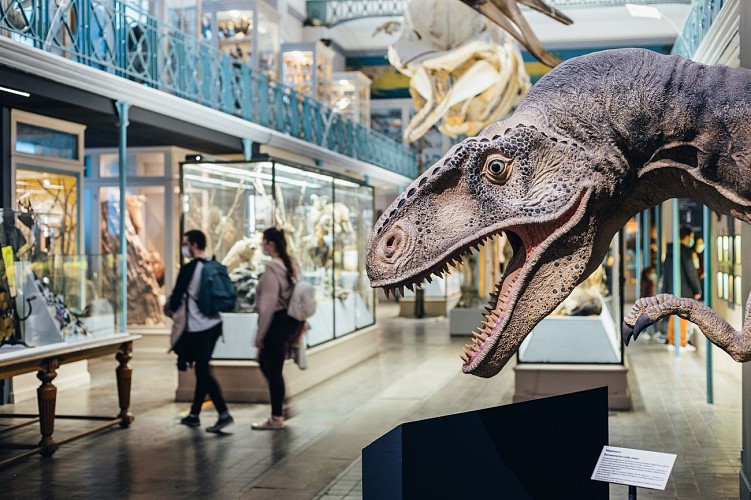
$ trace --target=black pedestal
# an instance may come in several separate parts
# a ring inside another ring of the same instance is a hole
[[[508,498],[513,499],[548,499],[555,498],[608,499],[608,484],[590,479],[603,446],[608,444],[608,414],[607,387],[575,393],[402,424],[372,443],[363,450],[363,500]]]

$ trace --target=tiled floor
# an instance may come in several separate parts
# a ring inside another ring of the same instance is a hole
[[[284,431],[251,431],[249,423],[268,415],[268,405],[235,404],[230,407],[237,423],[219,437],[176,423],[187,406],[173,402],[176,374],[171,356],[136,356],[131,364],[134,368],[133,410],[137,419],[129,430],[114,429],[64,445],[51,460],[34,457],[0,470],[0,498],[149,498],[350,499],[362,497],[360,449],[401,422],[510,403],[513,395],[514,373],[509,365],[497,376],[487,380],[460,374],[459,352],[466,339],[449,337],[447,319],[395,319],[393,307],[380,309],[381,354],[300,396],[293,402],[299,412]],[[678,458],[666,491],[639,490],[639,496],[654,498],[709,499],[738,498],[738,482],[740,438],[740,368],[722,353],[715,355],[715,405],[705,404],[705,362],[702,353],[684,353],[678,360],[661,345],[641,340],[627,349],[634,410],[610,414],[610,441],[612,445],[676,453]],[[91,363],[93,382],[91,388],[60,392],[58,413],[94,412],[114,414],[114,360],[102,359]],[[13,442],[33,442],[39,438],[35,425],[14,435]],[[56,437],[87,424],[64,421],[57,426]],[[34,401],[2,409],[20,412],[35,411]],[[627,498],[627,488],[613,485],[610,498]],[[216,414],[210,408],[202,415],[204,426],[212,424]]]

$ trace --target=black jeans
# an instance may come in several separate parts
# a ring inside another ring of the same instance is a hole
[[[189,353],[189,357],[193,363],[196,378],[196,382],[193,402],[190,414],[199,415],[207,394],[211,398],[218,413],[222,414],[228,410],[219,386],[211,371],[210,362],[213,351],[218,338],[222,332],[222,322],[217,325],[207,330],[198,332],[185,332],[183,335],[185,343],[185,348]]]
[[[300,325],[299,321],[287,315],[285,309],[275,313],[268,331],[263,341],[263,346],[259,354],[259,366],[268,383],[271,402],[272,416],[283,416],[283,403],[286,389],[282,373],[284,363],[287,357],[289,340],[297,333]]]

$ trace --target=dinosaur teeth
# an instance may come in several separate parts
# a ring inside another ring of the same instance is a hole
[[[469,345],[470,344],[465,344],[465,348],[466,347],[472,351],[474,352],[478,352],[479,351],[475,344]],[[466,353],[466,348],[465,351]]]
[[[469,359],[469,357],[465,355],[460,355],[460,360],[461,358],[464,363],[467,363]]]
[[[424,279],[429,283],[432,283],[432,278],[429,276]]]
[[[484,340],[484,336],[480,333],[473,331],[472,334],[474,337],[480,340]]]

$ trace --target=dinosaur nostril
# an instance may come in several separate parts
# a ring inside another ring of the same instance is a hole
[[[381,245],[383,256],[387,259],[393,259],[397,258],[404,253],[405,247],[409,247],[409,232],[405,230],[402,223],[390,228],[384,235]]]

